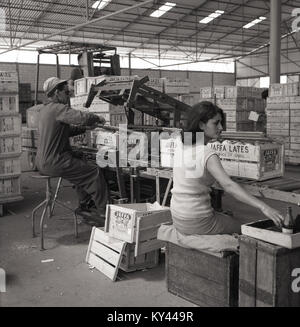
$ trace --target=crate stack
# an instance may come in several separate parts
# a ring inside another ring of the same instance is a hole
[[[118,269],[129,272],[151,268],[157,266],[159,262],[159,254],[160,248],[164,247],[165,243],[157,239],[158,228],[164,223],[168,223],[172,220],[169,207],[163,207],[156,203],[152,204],[148,203],[136,203],[132,204],[107,205],[107,210],[104,230],[94,227],[92,232],[86,257],[86,262],[95,267],[114,281],[116,280]]]
[[[20,83],[19,86],[19,111],[22,116],[22,123],[25,123],[26,121],[26,113],[27,109],[31,107],[32,105],[31,85],[30,83],[29,83]]]
[[[21,165],[20,161],[21,151],[21,116],[19,112],[18,77],[17,72],[0,72],[0,200],[1,212],[4,204],[20,200],[22,199],[21,192],[20,178],[21,174]]]
[[[285,146],[285,162],[291,164],[300,164],[300,90],[300,83],[281,84],[272,84],[270,87],[270,92],[269,97],[267,100],[267,136],[282,141]]]
[[[262,89],[253,87],[231,86],[218,86],[214,87],[205,87],[200,89],[200,101],[209,101],[215,103],[223,110],[226,116],[226,131],[263,131],[264,127],[264,122],[265,104],[261,95]],[[248,118],[251,112],[256,112],[261,118],[255,123]]]

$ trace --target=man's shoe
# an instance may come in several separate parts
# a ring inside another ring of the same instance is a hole
[[[80,207],[76,209],[76,214],[83,218],[83,222],[93,226],[99,227],[103,227],[105,223],[105,213],[99,213],[96,209],[92,208],[88,210],[83,210]]]

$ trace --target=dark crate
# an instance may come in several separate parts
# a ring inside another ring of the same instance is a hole
[[[166,260],[167,287],[168,291],[189,301],[203,307],[225,307],[238,306],[238,281],[239,255],[229,251],[225,257],[221,257],[191,249],[180,247],[171,243],[167,243]]]
[[[243,235],[240,238],[240,257],[239,280],[239,307],[300,307],[300,292],[297,293],[292,291],[292,282],[296,279],[292,275],[292,271],[300,267],[300,248],[290,250],[282,247],[265,242]]]

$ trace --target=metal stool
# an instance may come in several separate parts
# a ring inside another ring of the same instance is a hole
[[[44,250],[44,235],[43,224],[46,213],[48,210],[48,217],[51,218],[53,214],[55,204],[56,204],[69,210],[73,212],[74,218],[75,236],[77,239],[78,235],[77,217],[73,210],[59,201],[57,199],[58,192],[61,184],[62,178],[59,178],[56,188],[55,192],[53,195],[51,184],[51,178],[56,178],[51,176],[43,175],[33,175],[32,178],[46,180],[46,199],[33,209],[31,217],[32,219],[32,234],[34,238],[36,236],[35,231],[35,214],[38,209],[44,206],[40,221],[40,226],[41,246],[41,250]]]

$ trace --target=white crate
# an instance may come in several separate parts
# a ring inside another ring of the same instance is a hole
[[[236,86],[225,86],[225,97],[226,99],[233,98],[240,98],[247,97],[248,95],[248,87]]]
[[[200,98],[203,99],[213,99],[214,95],[214,91],[212,87],[202,87],[204,88],[200,88]]]
[[[18,85],[18,76],[17,72],[10,72],[0,71],[0,92],[7,93],[18,93],[19,86]]]
[[[16,175],[20,175],[21,173],[21,163],[19,158],[7,158],[5,159],[0,159],[0,178],[6,176]]]
[[[74,83],[74,92],[75,96],[86,95],[87,93],[87,79],[85,78],[80,78],[82,79],[75,80]]]
[[[12,116],[0,116],[0,137],[4,136],[15,135],[20,135],[21,133],[21,123],[22,125],[21,119],[21,115],[14,115]]]
[[[21,154],[21,137],[16,137],[1,137],[0,140],[0,158],[17,155]]]
[[[0,115],[5,114],[13,114],[19,112],[19,97],[18,95],[14,95],[8,96],[0,95]]]
[[[225,86],[215,86],[214,89],[214,94],[216,97],[216,98],[220,99],[224,99],[225,97]]]
[[[107,205],[105,227],[105,232],[109,233],[110,236],[130,243],[136,243],[136,247],[139,245],[142,231],[157,229],[163,223],[171,221],[171,213],[169,208],[160,206],[158,203],[150,204],[152,203],[137,203],[133,204]],[[138,248],[136,250],[136,255],[141,253]]]
[[[222,164],[225,170],[230,176],[243,177],[256,180],[264,180],[276,177],[282,177],[284,173],[284,145],[274,142],[257,142],[254,144],[247,142],[232,141],[226,140],[221,143],[217,142],[207,143],[219,156]]]

